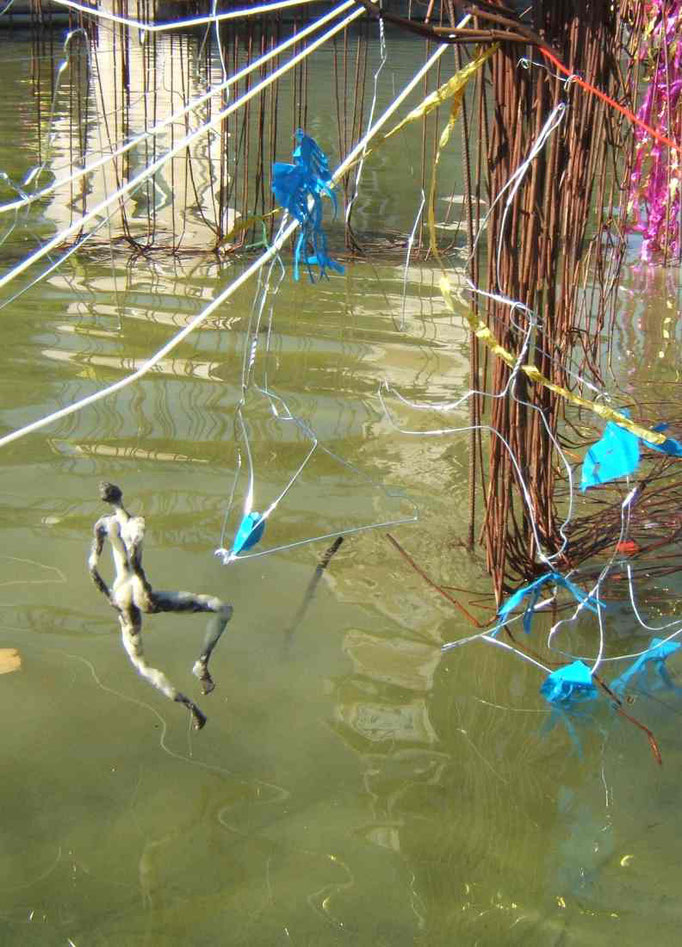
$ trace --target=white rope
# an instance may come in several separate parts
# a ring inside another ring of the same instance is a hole
[[[143,132],[131,139],[123,145],[93,162],[75,171],[67,177],[58,179],[41,190],[6,204],[0,204],[0,214],[20,209],[33,202],[45,198],[61,187],[69,185],[97,170],[108,162],[123,155],[151,136],[157,135],[195,109],[200,107],[213,97],[227,90],[252,72],[260,68],[345,11],[354,6],[356,0],[343,0],[345,1],[294,35],[285,40],[276,47],[244,67],[229,78],[193,100],[150,129]]]
[[[52,424],[124,388],[145,376],[164,358],[197,328],[202,324],[247,281],[276,254],[297,229],[298,222],[294,220],[282,232],[272,245],[179,332],[134,372],[118,381],[0,438],[0,448],[29,434]],[[353,149],[333,173],[333,180],[337,181],[394,113],[445,51],[448,47],[443,43],[435,51]]]
[[[166,23],[152,24],[108,12],[89,5],[79,3],[74,0],[53,0],[56,5],[61,6],[91,15],[96,19],[109,21],[148,33],[162,32],[209,24],[262,14],[292,7],[301,7],[317,0],[277,0],[273,2],[247,8],[227,11],[219,14],[176,20]]]

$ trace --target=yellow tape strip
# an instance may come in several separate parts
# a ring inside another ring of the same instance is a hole
[[[217,245],[218,249],[232,242],[237,235],[246,231],[257,224],[264,224],[268,218],[281,212],[281,208],[275,208],[274,210],[263,215],[253,215],[246,218],[239,219],[233,227],[220,241]]]
[[[493,54],[499,48],[499,44],[494,44],[465,66],[436,90],[424,99],[422,103],[411,111],[402,121],[382,137],[382,141],[387,140],[408,124],[425,116],[435,109],[439,107],[451,97],[459,95],[461,102],[461,94],[470,79]],[[454,124],[454,119],[451,117],[448,127]],[[453,115],[456,117],[457,108]]]
[[[447,137],[443,138],[446,134],[444,130],[439,147],[439,152],[446,144],[460,109],[464,88],[470,79],[493,54],[500,45],[496,44],[487,49],[464,67],[427,97],[393,128],[379,138],[372,149],[368,149],[361,155],[346,169],[346,173],[370,155],[375,153],[379,147],[409,124],[423,118],[454,96],[456,97],[453,104],[451,116],[447,128]]]
[[[574,405],[587,409],[607,421],[612,421],[650,444],[663,444],[667,437],[659,432],[651,431],[637,424],[620,412],[601,403],[587,400],[552,382],[538,370],[536,366],[527,363],[521,365],[520,369],[530,380],[547,388]],[[494,354],[511,367],[515,367],[517,360],[513,354],[500,345],[487,325],[465,307],[464,314],[472,331],[489,349]],[[455,305],[447,276],[443,275],[440,281],[440,289],[447,306],[454,315],[459,313]]]

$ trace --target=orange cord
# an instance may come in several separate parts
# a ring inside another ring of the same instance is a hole
[[[539,50],[545,58],[551,62],[554,66],[584,89],[614,108],[654,138],[682,155],[682,146],[656,130],[641,119],[633,112],[583,79],[573,73],[549,50],[543,46],[538,46]]]

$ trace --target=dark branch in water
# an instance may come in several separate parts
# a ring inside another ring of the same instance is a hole
[[[456,599],[448,593],[445,589],[430,578],[427,574],[415,561],[412,557],[390,533],[386,533],[386,538],[398,551],[423,580],[443,597],[458,609],[467,619],[471,623],[476,627],[481,629],[487,626],[482,623],[475,617]]]

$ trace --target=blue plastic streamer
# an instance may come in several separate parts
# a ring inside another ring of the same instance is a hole
[[[644,654],[640,655],[631,666],[618,677],[611,682],[610,687],[616,694],[622,694],[631,683],[637,681],[638,685],[642,686],[642,677],[646,675],[651,680],[651,671],[656,674],[665,687],[675,690],[679,690],[672,679],[665,662],[673,654],[682,648],[681,643],[655,637],[651,639],[650,646]],[[652,684],[658,683],[654,677]]]
[[[323,210],[321,197],[324,193],[332,200],[336,214],[337,203],[327,157],[312,138],[299,129],[296,134],[297,146],[293,153],[294,164],[276,162],[273,166],[272,179],[272,189],[278,203],[300,223],[300,232],[294,249],[294,280],[299,280],[301,259],[306,264],[311,282],[315,282],[311,266],[318,266],[321,276],[328,277],[328,269],[343,274],[344,267],[331,259],[327,251],[327,238],[322,226]]]
[[[581,488],[583,492],[589,487],[594,486],[627,476],[635,472],[640,463],[640,438],[613,422],[608,422],[601,439],[588,449],[582,467]]]

